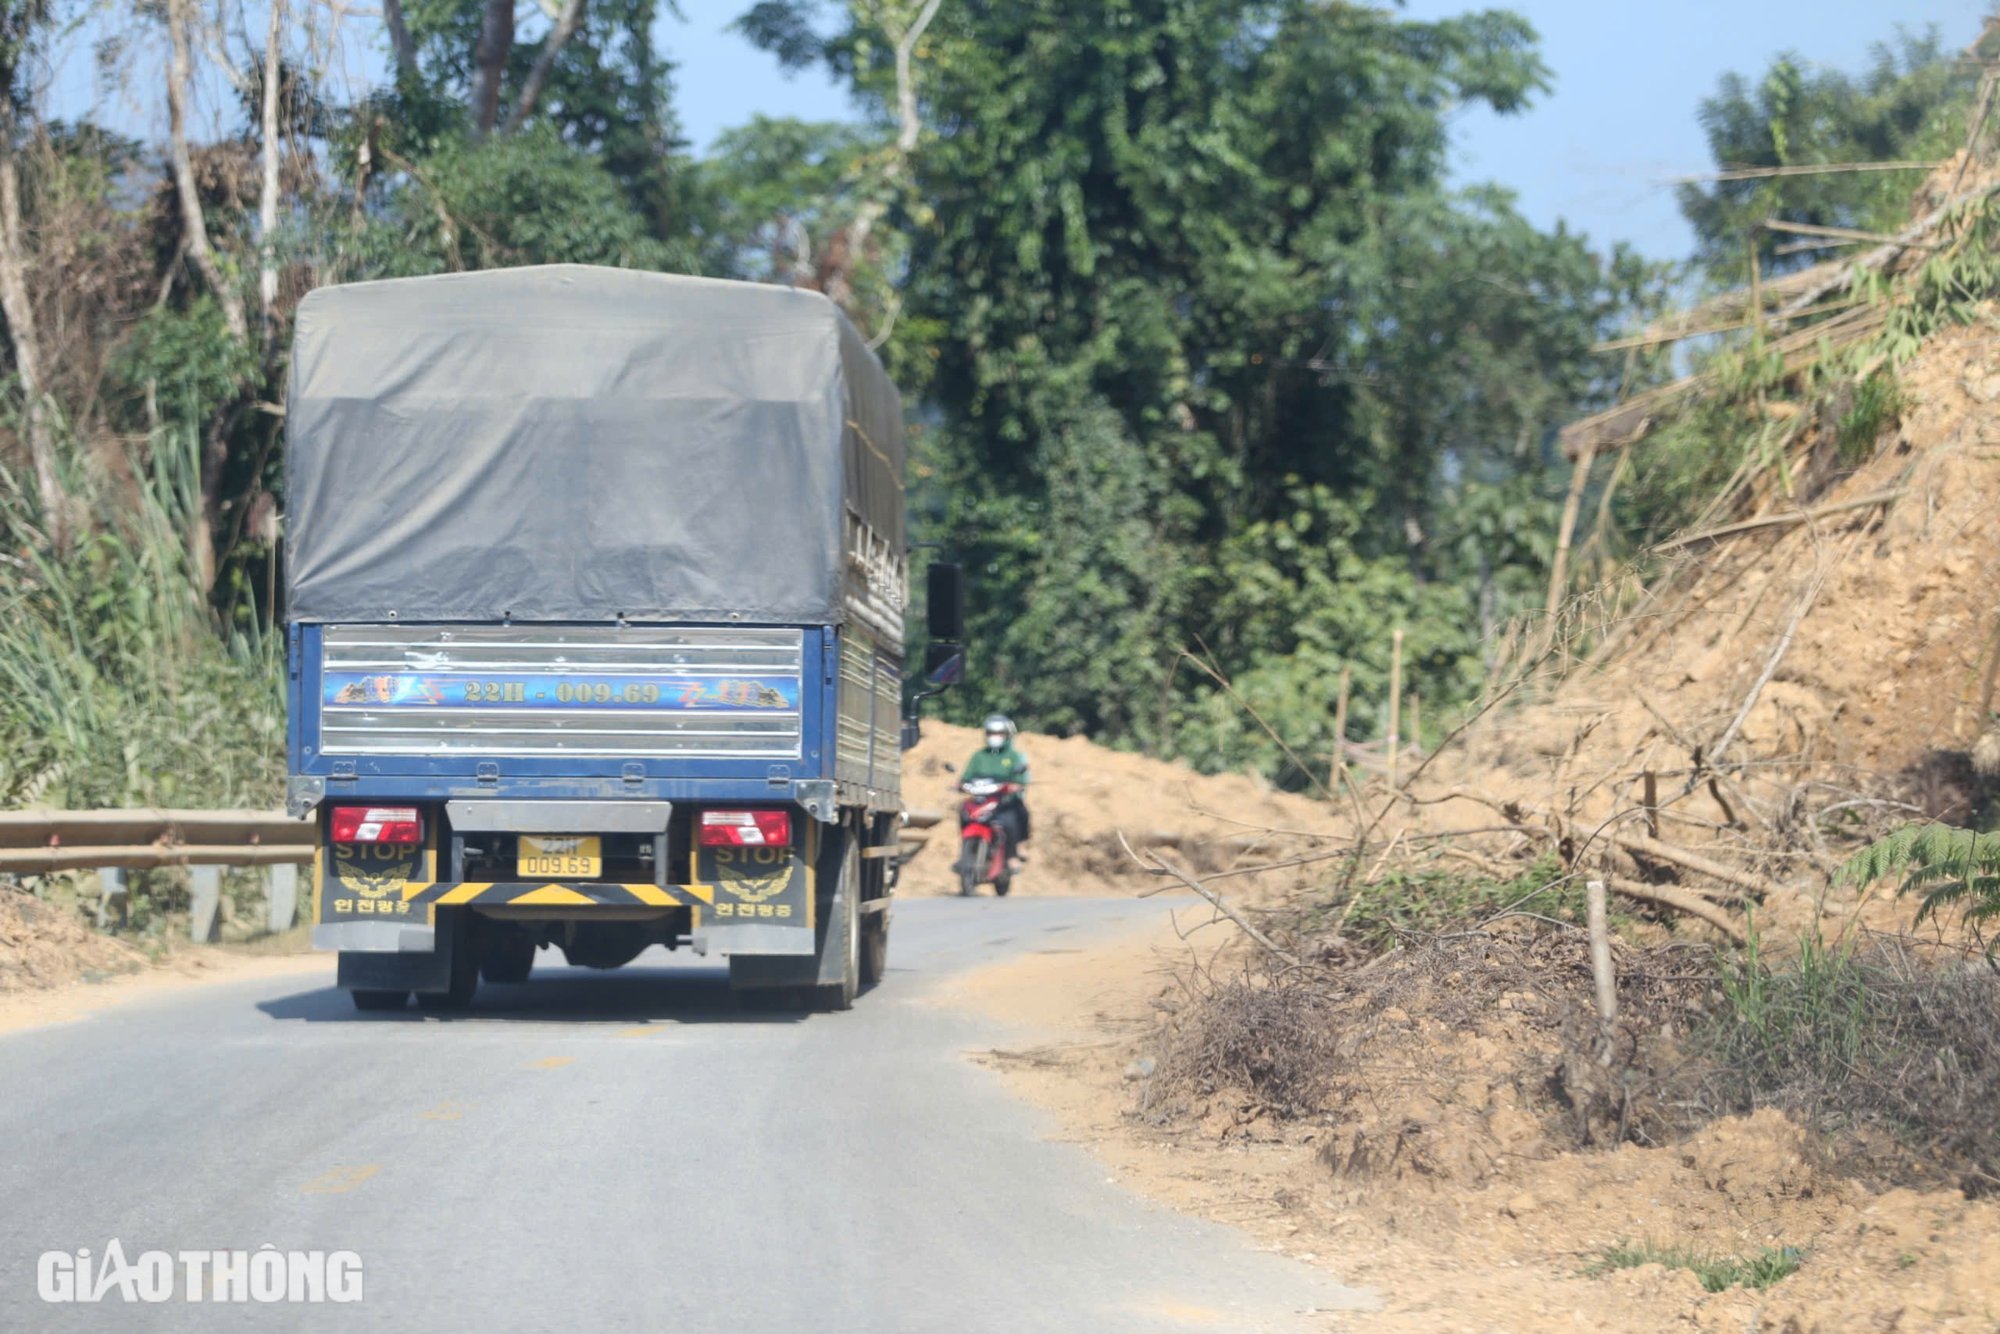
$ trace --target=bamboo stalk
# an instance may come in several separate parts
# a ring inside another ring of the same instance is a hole
[[[1662,553],[1746,532],[1772,527],[1797,525],[1844,512],[1887,505],[1908,494],[1907,488],[1896,488],[1838,503],[1744,520],[1665,541],[1656,545],[1652,550]]]
[[[1556,622],[1567,580],[1569,555],[1584,490],[1597,453],[1597,441],[1592,438],[1586,440],[1575,462],[1559,525],[1558,538],[1552,564],[1545,605],[1545,621],[1542,651],[1546,652],[1552,645],[1556,629]]]
[[[1393,791],[1397,786],[1399,753],[1400,749],[1400,715],[1404,629],[1399,626],[1393,629],[1389,688],[1387,738],[1387,777],[1389,786]]]
[[[1329,777],[1329,797],[1338,803],[1342,784],[1346,781],[1347,767],[1346,760],[1347,728],[1351,691],[1351,665],[1344,662],[1341,667],[1335,708],[1333,754]]]
[[[1653,347],[1694,338],[1749,329],[1755,321],[1746,318],[1727,323],[1639,334],[1594,344],[1591,350],[1595,353],[1606,353]],[[1803,318],[1852,308],[1864,303],[1841,299],[1798,312],[1792,318]]]
[[[1846,241],[1893,245],[1911,249],[1935,249],[1936,245],[1905,240],[1895,235],[1849,228],[1793,222],[1771,218],[1760,224],[1765,230]]]
[[[1698,184],[1811,175],[1845,174],[1880,171],[1932,171],[1947,164],[1942,161],[1882,161],[1863,163],[1824,164],[1798,164],[1774,167],[1732,169],[1719,172],[1673,178],[1668,184]]]

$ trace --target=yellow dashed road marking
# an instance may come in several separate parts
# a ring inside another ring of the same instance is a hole
[[[350,1192],[381,1171],[379,1165],[366,1164],[351,1166],[336,1166],[300,1187],[300,1194],[338,1194]]]
[[[422,1119],[433,1121],[453,1121],[461,1119],[466,1111],[470,1109],[470,1105],[447,1101],[419,1114]]]
[[[570,1056],[552,1056],[529,1062],[526,1068],[533,1069],[554,1069],[569,1065],[574,1062],[575,1058]]]

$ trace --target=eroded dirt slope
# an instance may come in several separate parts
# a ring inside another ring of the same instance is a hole
[[[81,981],[91,981],[145,967],[146,958],[130,946],[94,930],[68,908],[42,901],[21,890],[0,887],[0,993],[57,987]]]

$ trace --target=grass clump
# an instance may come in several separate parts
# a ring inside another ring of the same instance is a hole
[[[1460,871],[1434,866],[1397,867],[1356,889],[1350,903],[1320,910],[1321,921],[1307,921],[1307,928],[1338,924],[1341,934],[1369,953],[1454,930],[1474,928],[1510,913],[1527,914],[1572,926],[1585,922],[1585,888],[1579,880],[1563,875],[1553,855],[1536,861],[1512,878],[1469,876]]]
[[[1652,1264],[1693,1272],[1707,1292],[1718,1293],[1737,1287],[1765,1290],[1799,1270],[1805,1253],[1797,1247],[1767,1247],[1747,1256],[1708,1253],[1686,1245],[1665,1245],[1649,1242],[1636,1244],[1627,1243],[1605,1249],[1585,1272],[1590,1276]]]
[[[1700,1087],[1686,1102],[1703,1117],[1775,1107],[1843,1143],[1843,1162],[1892,1179],[1927,1182],[1944,1173],[1971,1196],[2000,1191],[2000,1128],[1990,1113],[2000,1100],[2000,974],[1983,963],[1935,963],[1917,956],[1909,943],[1891,937],[1834,947],[1808,939],[1793,958],[1767,958],[1754,935],[1741,957],[1723,962],[1720,1003],[1695,1028],[1692,1041],[1703,1067]]]

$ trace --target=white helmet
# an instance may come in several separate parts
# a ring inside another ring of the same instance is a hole
[[[1017,733],[1017,728],[1011,719],[1004,715],[994,714],[985,719],[983,727],[988,749],[997,751],[1003,749]]]

